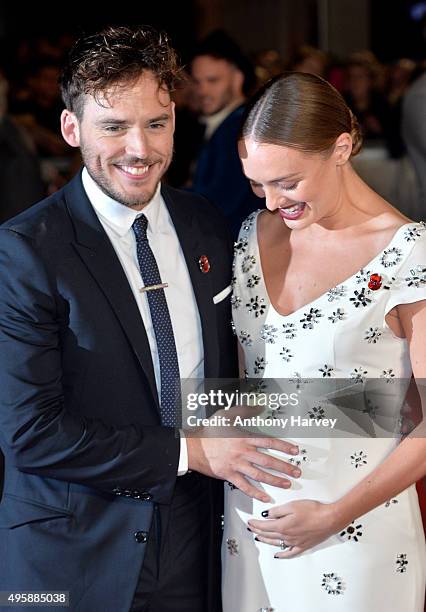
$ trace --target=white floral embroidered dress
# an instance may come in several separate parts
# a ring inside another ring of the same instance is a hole
[[[372,378],[390,382],[410,378],[411,372],[407,341],[394,336],[385,321],[385,316],[396,305],[426,299],[426,229],[423,224],[409,223],[398,229],[387,247],[362,270],[291,315],[281,316],[270,303],[262,276],[256,229],[258,210],[244,222],[237,242],[234,266],[233,319],[235,331],[244,350],[247,376],[251,378],[292,378],[351,379],[356,383]],[[415,487],[411,487],[393,499],[351,523],[342,532],[294,559],[280,560],[273,557],[278,548],[255,541],[246,524],[250,517],[261,518],[261,512],[270,506],[251,499],[232,486],[225,484],[225,510],[223,556],[223,612],[422,612],[425,587],[426,557],[424,536]],[[373,470],[396,447],[396,437],[354,438],[291,438],[299,445],[300,455],[291,461],[302,467],[302,478],[293,481],[291,489],[283,490],[263,485],[276,505],[299,499],[314,499],[325,503],[337,500]],[[311,408],[309,416],[317,416],[315,410],[322,412],[321,406]],[[378,282],[371,290],[368,285],[377,278],[371,275],[380,275]]]

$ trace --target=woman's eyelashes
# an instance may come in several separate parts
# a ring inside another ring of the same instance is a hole
[[[283,190],[287,191],[291,191],[296,189],[299,183],[297,182],[294,183],[290,185],[288,185],[280,184],[280,186]]]
[[[265,197],[265,192],[263,187],[262,184],[254,182],[255,181],[250,181],[251,186],[254,193],[259,197]],[[299,185],[299,181],[296,182],[292,184],[290,184],[276,183],[280,190],[286,191],[286,192],[295,190],[298,186]]]

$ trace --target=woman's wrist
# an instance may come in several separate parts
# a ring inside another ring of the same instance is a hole
[[[330,504],[329,503],[329,508],[331,516],[331,521],[333,525],[335,533],[336,533],[342,530],[356,518],[351,512],[343,500],[339,500]]]

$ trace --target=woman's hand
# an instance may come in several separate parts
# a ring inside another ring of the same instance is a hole
[[[350,521],[340,515],[336,504],[326,504],[311,500],[298,500],[272,508],[268,511],[267,520],[259,520],[251,519],[248,523],[249,528],[256,536],[259,541],[281,548],[275,555],[276,558],[291,558],[317,545],[333,535],[340,532]],[[288,546],[286,550],[281,549],[284,545]]]

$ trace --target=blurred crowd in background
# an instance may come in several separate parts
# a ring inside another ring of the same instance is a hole
[[[186,64],[181,80],[174,93],[177,117],[175,159],[165,179],[175,187],[194,188],[198,161],[206,139],[206,131],[213,130],[206,118],[221,111],[220,104],[210,109],[205,106],[211,96],[203,90],[209,86],[208,78],[203,84],[203,65],[194,77],[195,58],[206,53],[235,65],[244,77],[241,89],[231,110],[240,104],[267,80],[285,70],[295,70],[317,74],[331,82],[342,94],[359,120],[365,141],[362,153],[354,159],[354,165],[371,186],[409,217],[419,220],[423,218],[426,202],[421,192],[421,178],[411,155],[407,155],[410,121],[424,132],[426,113],[423,106],[423,118],[410,116],[411,111],[406,102],[408,91],[424,77],[426,63],[403,58],[385,66],[367,49],[345,58],[332,57],[318,49],[305,45],[295,50],[291,57],[281,57],[275,49],[266,49],[249,58],[243,56],[229,37],[224,32],[214,32],[208,38],[208,44],[231,49],[229,53],[202,50],[203,41]],[[58,83],[62,61],[73,41],[72,34],[21,40],[12,53],[12,59],[0,66],[0,218],[2,222],[46,195],[58,189],[76,173],[81,163],[78,151],[69,147],[61,138],[59,121],[62,105]],[[224,106],[232,99],[224,97]],[[224,190],[229,186],[220,179]]]

